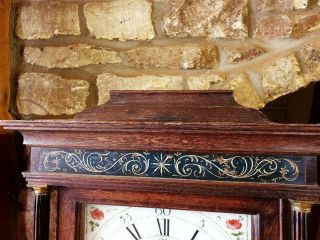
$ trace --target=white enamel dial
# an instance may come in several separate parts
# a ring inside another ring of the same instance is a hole
[[[251,224],[252,216],[250,215],[209,212],[192,211],[156,208],[126,207],[122,206],[101,205],[87,204],[85,208],[85,240],[252,240],[251,233]]]

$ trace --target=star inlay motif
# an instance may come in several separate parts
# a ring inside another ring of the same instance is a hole
[[[169,169],[168,170],[168,166],[170,166],[170,163],[167,163],[168,160],[171,159],[170,155],[165,158],[164,158],[162,154],[160,154],[160,157],[155,157],[156,161],[157,161],[156,163],[152,163],[152,165],[156,166],[155,171],[154,169],[153,173],[159,171],[161,175],[161,177],[164,173],[168,172],[166,173],[171,173]]]

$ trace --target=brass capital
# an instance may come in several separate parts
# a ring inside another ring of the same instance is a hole
[[[313,206],[315,205],[319,202],[315,201],[302,201],[290,200],[291,205],[292,209],[298,212],[305,213],[307,214],[311,212],[312,205]]]
[[[48,193],[48,189],[47,185],[43,185],[39,186],[32,186],[33,189],[36,195],[47,195]]]

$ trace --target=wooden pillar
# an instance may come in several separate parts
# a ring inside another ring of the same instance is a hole
[[[13,133],[9,131],[4,131],[0,126],[0,144],[1,160],[0,181],[0,203],[1,207],[0,222],[0,238],[2,239],[11,240],[16,239],[17,225],[16,226],[17,213],[16,201],[17,197],[17,173],[18,169],[16,168],[18,164],[14,152],[16,151]],[[10,71],[9,50],[9,18],[10,14],[11,0],[0,0],[0,119],[12,119],[8,111],[10,98],[10,86],[9,75]]]
[[[292,230],[291,239],[294,240],[313,240],[311,239],[310,238],[310,230],[308,226],[309,220],[310,215],[312,207],[315,203],[316,202],[308,201],[299,201],[291,200],[291,222]]]
[[[10,98],[10,87],[9,74],[10,70],[9,51],[9,18],[10,14],[11,0],[0,0],[0,53],[1,51],[0,58],[0,119],[11,119],[8,109]],[[0,129],[0,133],[4,130]]]
[[[48,240],[49,238],[49,214],[50,206],[49,195],[48,191],[47,186],[35,186],[33,187],[35,194],[34,216],[34,240]]]

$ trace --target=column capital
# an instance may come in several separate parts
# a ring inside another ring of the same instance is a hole
[[[319,204],[319,202],[317,201],[306,201],[294,200],[290,200],[290,203],[292,207],[292,209],[298,212],[305,213],[310,213],[313,206]]]
[[[29,187],[32,187],[36,195],[47,195],[48,193],[48,186],[46,185],[34,185]]]

